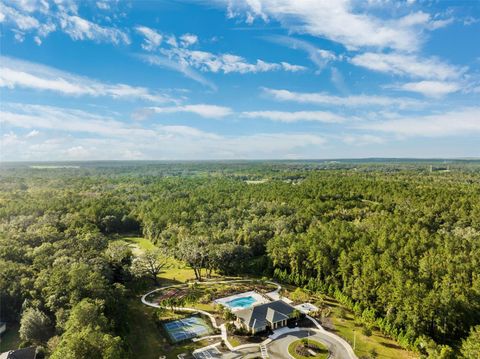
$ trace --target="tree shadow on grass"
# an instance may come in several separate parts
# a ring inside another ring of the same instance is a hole
[[[163,286],[161,287],[168,286],[182,284],[184,284],[185,283],[174,278],[167,278],[159,277],[159,286]]]
[[[380,344],[386,347],[394,349],[403,349],[398,345],[393,343],[389,343],[385,342],[381,341],[383,342],[380,342]]]

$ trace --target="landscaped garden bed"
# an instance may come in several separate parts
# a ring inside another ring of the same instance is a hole
[[[215,284],[206,282],[207,283],[196,283],[175,288],[166,288],[153,293],[146,299],[152,302],[163,305],[169,305],[168,302],[173,300],[173,302],[195,304],[209,304],[215,299],[222,297],[226,297],[235,294],[244,292],[253,291],[263,294],[270,292],[276,289],[276,286],[272,284],[259,281],[252,281],[250,282],[244,282],[222,283]],[[210,308],[206,308],[208,311]]]
[[[289,345],[288,350],[290,355],[297,359],[325,359],[329,357],[329,352],[326,346],[316,341],[304,338],[293,342]]]

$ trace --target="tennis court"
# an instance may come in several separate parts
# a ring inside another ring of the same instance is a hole
[[[203,336],[208,335],[212,333],[212,329],[206,322],[203,318],[196,316],[185,318],[165,323],[163,325],[168,334],[173,342],[178,342],[189,339]]]

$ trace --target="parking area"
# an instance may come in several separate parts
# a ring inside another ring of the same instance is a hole
[[[316,306],[310,303],[305,303],[295,306],[296,310],[297,309],[301,312],[305,314],[309,314],[311,312],[315,312],[319,310],[320,309]]]

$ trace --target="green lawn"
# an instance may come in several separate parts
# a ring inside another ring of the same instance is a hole
[[[329,352],[327,348],[322,344],[316,341],[312,340],[308,340],[309,346],[313,346],[317,348],[313,349],[317,354],[318,355],[312,356],[313,355],[305,356],[301,355],[296,352],[297,348],[303,346],[303,341],[301,340],[296,340],[289,345],[288,350],[288,351],[290,355],[297,359],[327,359],[329,355]]]
[[[173,258],[169,258],[167,266],[159,276],[161,286],[172,284],[182,283],[195,278],[193,270],[181,262]],[[127,242],[130,246],[134,255],[138,255],[147,250],[152,250],[157,247],[149,240],[145,238],[136,236],[123,236],[115,240]]]
[[[378,331],[372,331],[372,335],[368,337],[362,334],[361,326],[356,323],[353,314],[345,308],[347,314],[345,318],[341,318],[341,304],[330,298],[329,298],[324,302],[332,308],[332,313],[330,317],[335,327],[335,333],[341,336],[349,342],[353,348],[354,337],[355,335],[355,352],[358,357],[365,356],[370,356],[370,352],[374,349],[377,353],[379,358],[405,359],[418,358],[415,354],[402,348],[393,340],[388,338]]]
[[[187,267],[181,267],[172,260],[172,262],[167,269],[166,267],[159,276],[160,282],[162,286],[170,284],[179,284],[179,282],[184,283],[189,280],[195,279],[194,273],[192,269]]]
[[[217,311],[212,303],[196,303],[192,304],[189,304],[189,306],[194,307],[192,308],[198,309],[209,312],[209,313],[213,313],[217,312]]]
[[[234,336],[230,335],[229,334],[228,338],[227,338],[230,344],[235,347],[241,345],[241,343],[239,339]]]
[[[140,251],[151,250],[156,248],[154,244],[146,238],[133,236],[125,236],[118,239],[128,243],[134,248]]]
[[[1,335],[0,342],[0,353],[3,352],[14,349],[17,349],[20,342],[19,334],[18,332],[19,328],[19,324],[13,323],[7,323],[7,329],[5,333]]]

